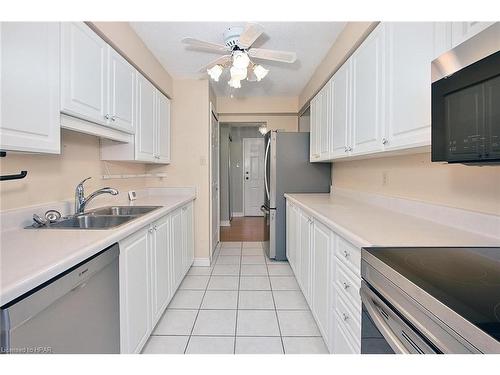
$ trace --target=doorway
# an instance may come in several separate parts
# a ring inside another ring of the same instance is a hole
[[[220,131],[220,235],[220,241],[263,241],[263,236],[264,218],[260,208],[264,201],[264,155],[265,151],[263,134],[258,131],[263,123],[221,123],[219,127]]]
[[[211,112],[210,131],[211,137],[210,148],[211,152],[210,157],[210,189],[211,203],[210,207],[211,215],[211,221],[210,225],[211,231],[211,248],[210,257],[211,257],[216,248],[220,238],[219,226],[220,218],[219,171],[220,166],[219,161],[219,124],[216,116],[212,109],[212,105],[210,102]]]

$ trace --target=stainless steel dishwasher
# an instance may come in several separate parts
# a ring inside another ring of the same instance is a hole
[[[22,296],[2,307],[0,311],[0,349],[2,353],[119,353],[120,347],[119,326],[119,284],[118,263],[119,249],[117,243],[57,276]]]

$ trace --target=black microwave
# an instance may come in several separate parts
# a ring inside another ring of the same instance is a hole
[[[448,52],[433,61],[432,106],[432,161],[437,161],[453,163],[500,163],[500,24],[497,23],[484,31]]]

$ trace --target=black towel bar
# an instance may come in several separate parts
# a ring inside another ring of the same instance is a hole
[[[22,171],[18,174],[12,175],[8,175],[0,176],[0,181],[14,180],[18,179],[22,179],[26,177],[27,173],[27,171]]]

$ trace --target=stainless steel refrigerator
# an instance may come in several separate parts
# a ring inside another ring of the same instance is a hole
[[[331,181],[331,163],[309,163],[309,133],[298,133],[270,131],[265,135],[265,179],[264,204],[261,208],[265,216],[265,237],[264,246],[267,256],[272,259],[281,260],[286,260],[286,205],[284,193],[329,193]]]

